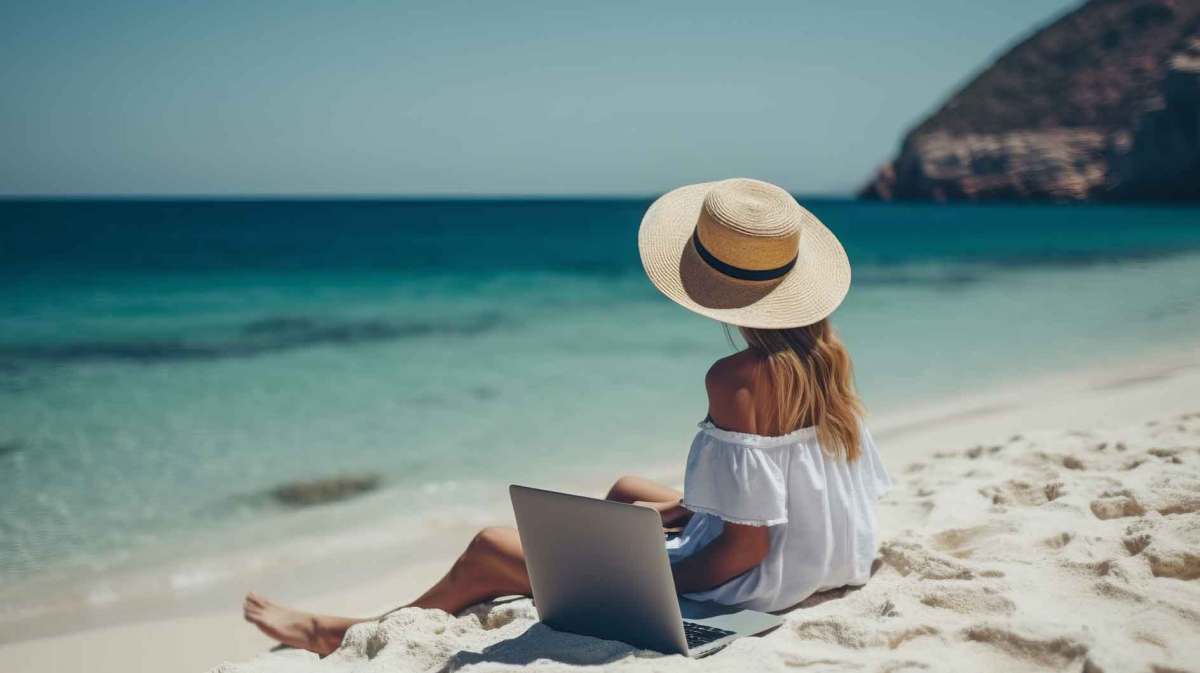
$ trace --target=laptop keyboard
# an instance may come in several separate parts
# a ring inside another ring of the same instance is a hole
[[[683,623],[687,644],[689,648],[695,648],[733,634],[735,632],[699,624],[700,623],[690,622],[685,620]]]

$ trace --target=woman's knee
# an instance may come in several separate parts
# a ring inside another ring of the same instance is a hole
[[[682,497],[682,493],[674,489],[641,476],[633,475],[626,475],[619,478],[612,486],[605,499],[629,504],[638,501],[663,502],[673,501]]]
[[[524,556],[517,530],[511,527],[489,527],[481,530],[475,535],[468,547],[466,554],[489,561],[496,561],[507,564],[519,561],[523,563]]]
[[[500,529],[488,527],[481,530],[475,534],[463,552],[451,567],[450,573],[453,578],[460,580],[475,577],[480,569],[489,565],[498,553]]]
[[[512,578],[518,576],[516,563],[520,563],[519,576],[524,577],[523,556],[515,529],[502,527],[489,527],[481,530],[476,534],[450,570],[450,574],[453,579],[470,584],[482,583],[490,589],[496,588],[494,584],[498,583],[507,585]]]
[[[510,530],[502,527],[485,527],[476,533],[469,544],[465,556],[474,554],[479,555],[495,555],[501,551],[510,534]]]
[[[606,496],[607,500],[626,503],[632,503],[639,499],[638,494],[641,490],[639,487],[643,479],[634,475],[625,475],[618,478],[611,487]]]

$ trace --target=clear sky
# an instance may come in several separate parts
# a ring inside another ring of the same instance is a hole
[[[771,180],[802,194],[847,194],[895,150],[902,132],[1012,42],[1078,3],[1065,0],[795,0],[788,2],[454,2],[256,2],[62,2],[30,0],[0,4],[0,194],[654,194],[683,183],[741,175]]]

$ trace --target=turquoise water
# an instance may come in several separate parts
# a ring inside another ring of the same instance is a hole
[[[384,506],[418,513],[533,477],[586,476],[681,458],[704,407],[702,378],[710,361],[731,351],[719,325],[687,313],[656,294],[641,274],[635,231],[646,200],[597,201],[259,202],[0,202],[0,585],[65,571],[102,576],[149,556],[218,548],[231,532],[267,518],[280,536],[312,526],[311,510],[288,509],[264,494],[282,483],[340,475],[376,475],[382,480]],[[834,320],[852,349],[866,401],[877,413],[922,400],[978,391],[1028,375],[1135,355],[1195,339],[1200,327],[1200,210],[1179,208],[918,206],[816,201],[807,204],[842,238],[855,268],[854,287]]]

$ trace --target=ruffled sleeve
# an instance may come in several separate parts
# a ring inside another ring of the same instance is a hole
[[[746,441],[740,441],[736,433],[722,433],[729,436],[717,437],[703,430],[694,439],[688,458],[685,477],[683,506],[689,510],[716,516],[727,522],[746,525],[767,526],[782,524],[788,522],[786,480],[782,469],[771,452],[755,445],[750,435]]]

